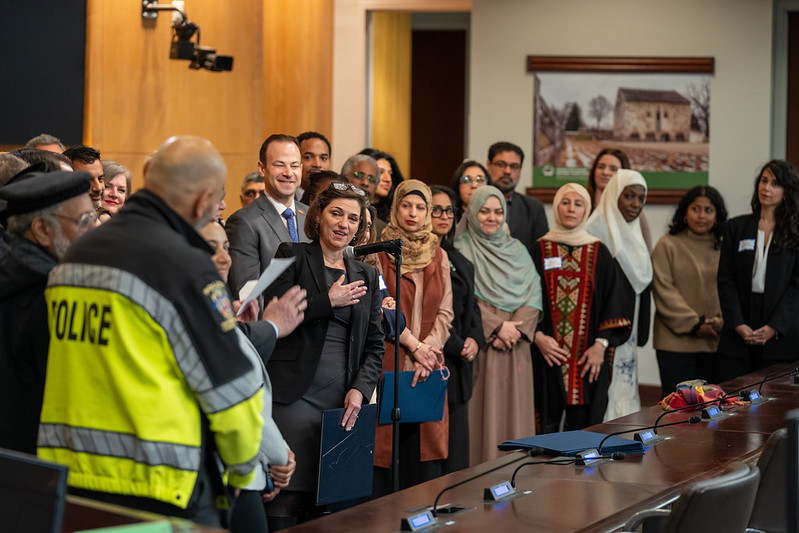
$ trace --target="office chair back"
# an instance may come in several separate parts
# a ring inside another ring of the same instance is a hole
[[[752,514],[749,523],[749,527],[771,533],[784,533],[788,531],[787,484],[787,429],[783,428],[774,432],[769,438],[757,464],[760,474],[760,480]]]
[[[675,533],[705,531],[732,532],[740,532],[746,529],[756,496],[760,474],[758,468],[741,462],[731,464],[725,473],[717,477],[695,483],[675,503],[665,529],[666,533]]]

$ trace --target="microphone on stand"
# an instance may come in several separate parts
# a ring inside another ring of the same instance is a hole
[[[402,239],[391,240],[357,246],[347,246],[344,250],[344,256],[347,258],[354,258],[381,252],[392,253],[401,253],[404,242]]]
[[[694,416],[687,419],[671,423],[658,425],[657,422],[653,425],[620,431],[608,434],[601,440],[597,448],[597,452],[601,454],[603,445],[610,437],[622,434],[636,432],[635,439],[641,442],[645,445],[650,445],[657,442],[657,428],[687,423],[690,424],[695,424],[701,422],[701,417],[697,416]],[[649,437],[641,432],[648,429],[651,429],[655,432],[653,436]]]

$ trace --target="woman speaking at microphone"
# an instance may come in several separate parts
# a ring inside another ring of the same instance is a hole
[[[294,261],[265,292],[265,301],[280,296],[295,284],[307,291],[308,304],[303,323],[290,335],[278,341],[267,368],[273,384],[274,419],[296,457],[297,468],[288,487],[266,505],[272,531],[322,515],[323,509],[315,508],[321,432],[321,412],[326,409],[346,407],[341,425],[349,430],[356,424],[361,405],[371,397],[380,375],[383,350],[378,272],[375,267],[344,257],[344,248],[360,241],[366,230],[366,197],[364,191],[347,183],[334,182],[316,197],[307,214],[305,231],[312,243],[283,243],[277,250],[276,257],[295,257]]]

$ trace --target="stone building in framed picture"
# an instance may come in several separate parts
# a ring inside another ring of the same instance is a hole
[[[618,141],[681,142],[689,142],[691,122],[691,102],[675,90],[661,90],[618,88],[614,115],[613,138]]]

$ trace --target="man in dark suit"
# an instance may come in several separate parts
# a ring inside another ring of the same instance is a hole
[[[300,183],[302,168],[300,146],[296,138],[287,135],[277,134],[268,137],[261,146],[258,171],[264,178],[265,192],[249,205],[234,213],[228,220],[225,227],[230,243],[230,253],[232,264],[229,276],[229,286],[235,297],[243,286],[248,281],[257,279],[269,264],[281,242],[308,242],[304,229],[307,206],[295,200],[295,193]]]
[[[511,236],[521,241],[532,255],[532,250],[537,240],[548,231],[548,224],[543,204],[538,200],[529,196],[516,193],[515,189],[520,177],[524,156],[522,149],[517,145],[507,142],[497,142],[489,148],[486,166],[491,178],[491,184],[499,189],[505,196],[507,207],[505,219],[509,226]]]

